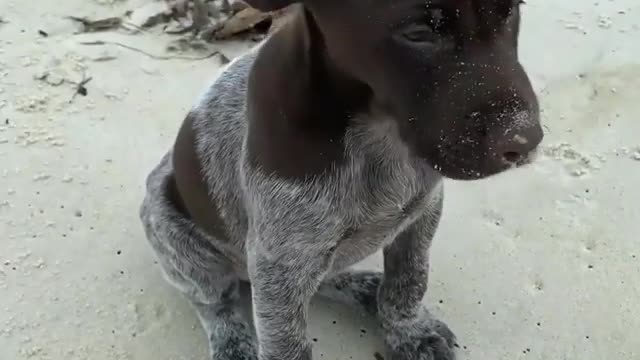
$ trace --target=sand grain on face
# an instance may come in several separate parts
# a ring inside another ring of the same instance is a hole
[[[40,1],[0,0],[0,359],[31,360],[200,360],[207,357],[206,340],[187,301],[165,283],[137,218],[145,176],[172,143],[180,121],[221,65],[218,58],[196,61],[156,59],[118,46],[81,46],[80,41],[118,41],[158,55],[175,39],[159,26],[136,34],[119,31],[74,35],[75,27],[65,16],[117,16],[146,4],[146,0]],[[461,359],[638,359],[640,355],[634,334],[640,333],[639,251],[637,247],[640,194],[640,123],[639,8],[634,0],[592,2],[541,0],[524,6],[521,57],[540,96],[546,135],[536,163],[505,175],[476,183],[448,182],[445,212],[432,252],[433,269],[427,304],[456,331],[461,343]],[[387,359],[374,321],[333,304],[317,302],[311,308],[310,330],[318,359]],[[254,44],[233,42],[219,47],[232,58]],[[379,255],[358,267],[381,269]]]

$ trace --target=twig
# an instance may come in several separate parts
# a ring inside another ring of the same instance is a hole
[[[193,0],[193,10],[192,14],[193,22],[193,29],[197,32],[203,29],[209,25],[210,21],[208,16],[209,10],[207,6],[203,0]]]
[[[79,95],[86,96],[88,92],[85,86],[88,83],[92,80],[92,77],[86,77],[86,73],[83,73],[83,75],[82,80],[78,83],[76,85],[75,91],[72,97],[69,102],[71,102],[70,103],[74,101],[77,95]]]
[[[119,28],[123,28],[130,31],[135,30],[141,32],[146,32],[146,29],[123,19],[118,17],[112,17],[103,19],[95,20],[91,20],[87,18],[81,17],[71,16],[67,16],[67,18],[80,23],[83,27],[83,33],[92,33],[104,31],[114,30]]]
[[[216,50],[206,55],[200,56],[192,56],[170,55],[158,55],[149,53],[145,51],[122,43],[110,41],[106,41],[98,40],[99,41],[84,42],[80,42],[80,44],[85,45],[110,45],[108,44],[119,46],[144,55],[157,60],[172,60],[177,59],[198,61],[208,59],[217,55],[219,55],[225,59],[227,58],[221,51]]]

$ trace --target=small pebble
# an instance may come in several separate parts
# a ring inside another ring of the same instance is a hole
[[[600,17],[598,20],[598,27],[602,28],[603,29],[609,29],[612,25],[612,20],[608,17],[604,16],[600,16]]]
[[[47,180],[51,178],[51,175],[45,174],[39,174],[33,177],[34,182],[35,181],[42,181]]]

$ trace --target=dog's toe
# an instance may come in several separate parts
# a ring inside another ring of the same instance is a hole
[[[257,360],[257,354],[255,342],[251,335],[243,333],[232,333],[227,336],[223,336],[209,342],[210,344],[212,360]]]
[[[458,348],[457,338],[451,329],[443,322],[438,320],[434,320],[433,330],[446,340],[447,345],[452,348]]]
[[[449,340],[437,333],[435,333],[422,340],[422,341],[418,349],[419,358],[421,360],[455,360],[455,351],[453,346],[449,344]]]
[[[386,338],[389,348],[391,356],[391,360],[455,360],[457,345],[456,337],[452,330],[443,322],[432,318],[426,311],[422,318],[415,323],[407,326],[398,326],[390,330],[387,334]]]

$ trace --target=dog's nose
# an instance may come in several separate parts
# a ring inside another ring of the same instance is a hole
[[[494,152],[500,159],[503,163],[515,165],[526,163],[532,152],[536,149],[543,139],[543,132],[541,126],[538,124],[533,124],[525,128],[521,128],[516,131],[509,131],[505,132],[503,137],[499,138],[494,145]]]

